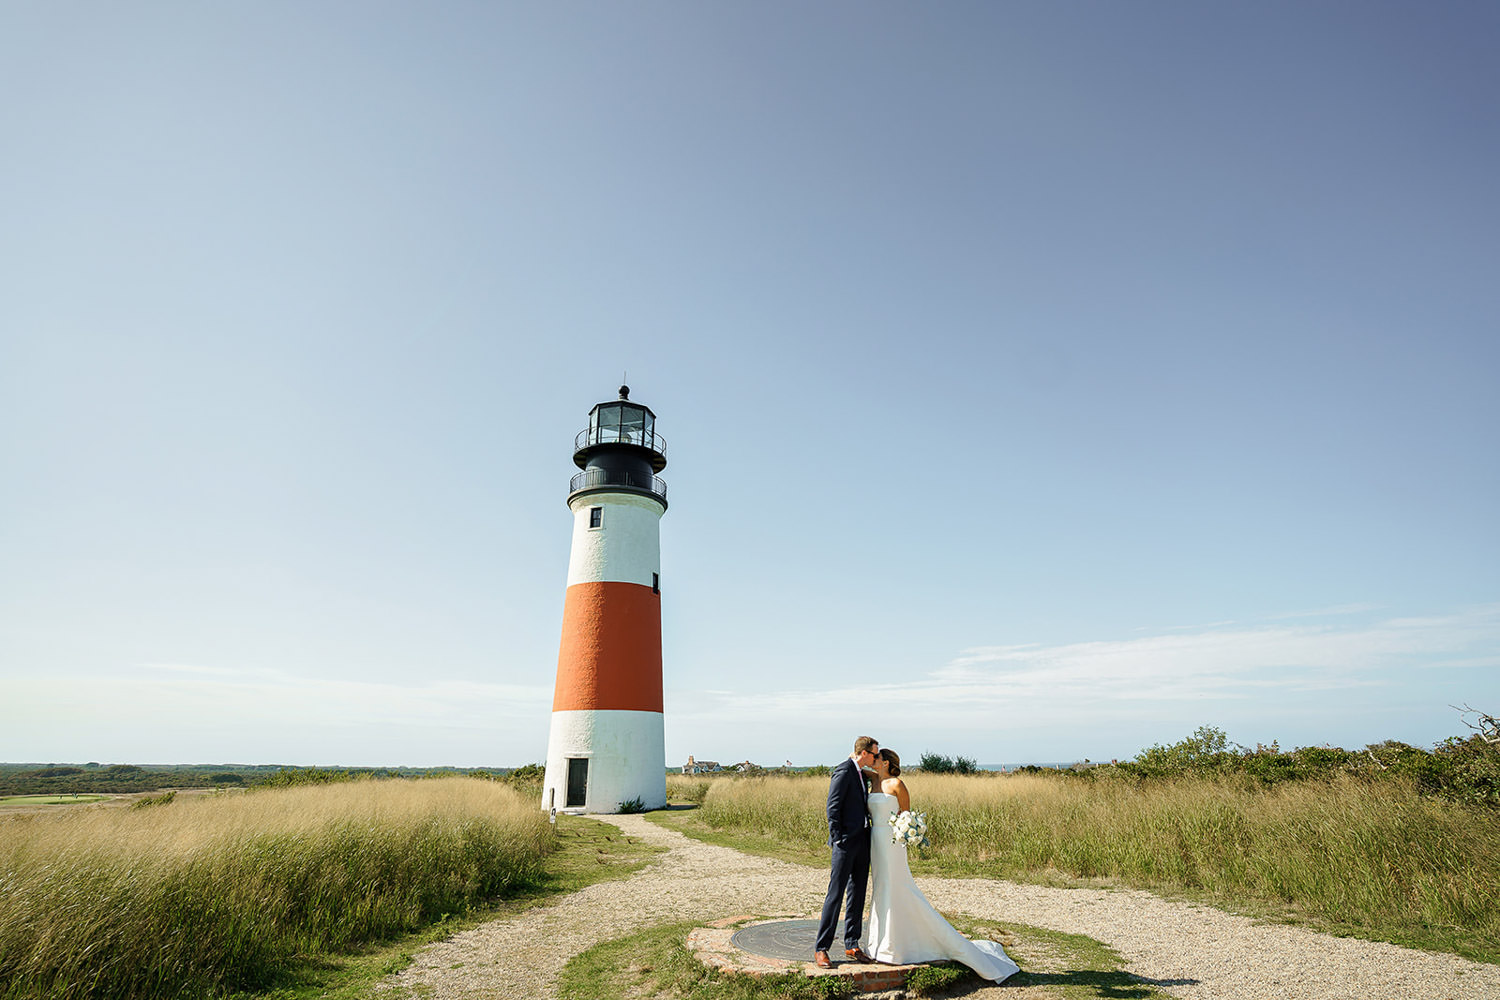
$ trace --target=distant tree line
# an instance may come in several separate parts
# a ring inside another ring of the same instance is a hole
[[[415,778],[463,775],[522,783],[532,780],[540,784],[542,768],[536,763],[513,769],[488,770],[451,768],[346,769],[273,765],[189,765],[150,767],[128,764],[103,765],[91,763],[83,765],[0,764],[0,796],[20,795],[119,794],[154,792],[169,788],[285,787],[382,778]]]
[[[1326,745],[1282,750],[1276,742],[1251,748],[1231,743],[1223,730],[1205,724],[1177,743],[1151,746],[1129,761],[1058,769],[1024,766],[1020,772],[1054,772],[1095,780],[1111,776],[1148,781],[1191,775],[1235,775],[1268,786],[1287,781],[1324,779],[1336,774],[1351,774],[1374,780],[1406,777],[1425,793],[1500,808],[1500,721],[1464,706],[1460,716],[1471,733],[1447,738],[1429,750],[1389,739],[1354,751]],[[185,765],[148,768],[129,764],[101,765],[93,762],[83,765],[0,764],[0,795],[53,794],[114,794],[152,792],[170,788],[243,787],[277,787],[389,778],[415,778],[463,775],[504,782],[529,789],[539,789],[545,772],[540,763],[495,770],[450,768],[343,769],[270,765]],[[916,766],[927,773],[980,774],[974,758],[923,752]],[[806,775],[828,775],[830,767],[822,765],[795,770]],[[756,766],[746,774],[791,773],[785,767],[772,772]]]
[[[53,794],[119,794],[155,791],[165,787],[188,788],[211,787],[244,783],[247,779],[245,774],[220,768],[209,769],[197,768],[150,769],[130,764],[73,766],[69,765],[51,765],[45,766],[0,764],[0,795]]]

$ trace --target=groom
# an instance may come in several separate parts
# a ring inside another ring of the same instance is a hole
[[[868,963],[872,961],[859,947],[870,859],[870,833],[866,809],[867,791],[861,769],[871,765],[879,751],[878,740],[862,735],[854,741],[854,754],[833,769],[827,803],[827,813],[832,851],[830,880],[815,941],[815,964],[822,968],[833,968],[828,952],[833,941],[841,903],[847,893],[845,912],[845,956],[853,962]]]

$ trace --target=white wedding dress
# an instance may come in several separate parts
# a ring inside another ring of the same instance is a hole
[[[916,885],[908,867],[905,845],[892,844],[888,819],[897,812],[897,798],[881,792],[872,792],[867,799],[871,822],[871,870],[873,878],[873,897],[862,948],[877,961],[894,964],[910,964],[953,959],[967,966],[986,979],[1000,982],[1020,970],[996,941],[966,939],[939,914]]]

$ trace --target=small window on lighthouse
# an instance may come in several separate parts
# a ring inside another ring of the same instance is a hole
[[[602,527],[602,507],[590,507],[589,518],[589,525],[590,529]]]
[[[660,595],[659,573],[653,573],[652,576],[653,582],[652,587],[653,593]]]

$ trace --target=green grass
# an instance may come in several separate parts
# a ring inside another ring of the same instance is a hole
[[[490,908],[496,903],[565,889],[605,862],[585,863],[565,850],[574,823],[554,832],[532,798],[496,782],[452,778],[315,786],[163,802],[143,810],[94,810],[8,816],[0,821],[0,990],[4,1000],[199,997],[279,987],[322,962]],[[565,855],[551,866],[549,854]]]
[[[81,794],[77,795],[17,795],[0,797],[0,807],[7,806],[30,805],[60,805],[80,803],[88,803],[102,801],[110,797],[102,794]]]
[[[1491,810],[1419,794],[1410,781],[1341,779],[1262,786],[1232,778],[1193,777],[1150,783],[1023,775],[941,776],[915,774],[908,780],[916,809],[928,812],[933,848],[911,859],[915,874],[999,878],[1053,885],[1127,885],[1325,931],[1457,954],[1480,961],[1500,962],[1500,829]],[[657,812],[650,818],[700,839],[815,866],[826,864],[825,778],[759,778],[712,782],[698,810]]]
[[[559,975],[559,1000],[631,1000],[644,996],[669,996],[682,1000],[817,1000],[858,995],[849,981],[833,977],[810,978],[797,972],[759,978],[712,969],[699,962],[686,948],[685,939],[694,924],[680,923],[650,928],[622,938],[598,944],[571,959]],[[1007,987],[1042,987],[1048,995],[1065,1000],[1115,998],[1154,1000],[1171,994],[1124,971],[1122,958],[1106,945],[1085,936],[1065,934],[1019,924],[985,922],[950,918],[967,935],[999,940],[1023,970],[1005,982]],[[961,993],[982,983],[968,968],[952,963],[940,963],[915,971],[906,988],[911,996],[941,996],[956,990]]]

